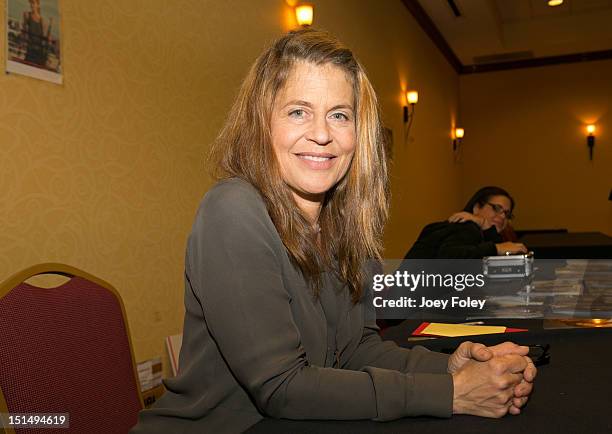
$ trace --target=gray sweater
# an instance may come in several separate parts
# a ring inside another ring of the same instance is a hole
[[[453,392],[452,378],[447,372],[448,356],[418,347],[409,351],[379,338],[369,289],[360,303],[352,304],[346,287],[331,272],[324,275],[320,297],[316,298],[298,269],[293,265],[257,190],[244,180],[230,179],[219,183],[208,192],[201,204],[187,246],[185,273],[185,314],[183,339],[178,376],[165,382],[167,391],[152,409],[142,411],[133,433],[171,433],[241,432],[265,417],[300,419],[371,419],[383,421],[409,416],[428,415],[447,417],[451,415]]]

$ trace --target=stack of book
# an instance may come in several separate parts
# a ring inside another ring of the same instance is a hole
[[[612,260],[567,260],[567,264],[556,271],[555,290],[559,291],[569,285],[560,285],[560,282],[574,281],[581,282],[583,289],[580,293],[575,295],[558,293],[550,307],[554,317],[604,319],[612,319]]]

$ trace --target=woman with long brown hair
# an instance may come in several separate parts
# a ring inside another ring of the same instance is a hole
[[[187,247],[185,278],[185,322],[178,377],[166,382],[167,391],[153,409],[144,411],[134,432],[241,432],[265,416],[299,419],[363,419],[386,420],[413,415],[450,416],[453,412],[498,417],[510,412],[517,415],[530,392],[535,369],[524,356],[528,349],[509,343],[490,348],[466,342],[450,357],[418,347],[410,351],[380,340],[367,281],[381,255],[382,232],[387,215],[388,194],[386,164],[376,97],[363,69],[349,50],[324,31],[300,30],[280,38],[258,58],[246,78],[225,125],[211,152],[211,164],[220,181],[207,193],[199,209]]]

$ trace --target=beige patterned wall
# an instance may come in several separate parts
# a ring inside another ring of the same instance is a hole
[[[124,297],[137,360],[164,354],[163,337],[181,331],[182,315],[184,245],[199,201],[211,184],[204,170],[203,157],[220,126],[249,64],[268,42],[291,27],[290,11],[283,0],[232,1],[176,0],[61,0],[64,84],[60,86],[17,75],[0,75],[0,281],[19,270],[40,262],[62,262],[81,268],[113,284]],[[430,197],[434,212],[405,200],[397,202],[386,240],[392,256],[402,254],[422,222],[455,208],[454,200],[439,201],[442,196],[451,197],[457,183],[451,156],[447,154],[447,132],[457,104],[457,77],[425,36],[420,31],[400,1],[348,0],[333,2],[315,2],[318,24],[336,33],[356,50],[367,66],[381,98],[387,124],[393,128],[396,143],[393,193],[401,199]],[[415,123],[412,143],[402,144],[400,87],[410,80],[422,87],[423,114]],[[433,169],[441,174],[419,184],[418,178]]]

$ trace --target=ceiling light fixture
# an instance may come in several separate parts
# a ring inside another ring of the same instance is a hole
[[[552,7],[558,6],[562,4],[563,4],[563,0],[548,0],[548,5]]]

